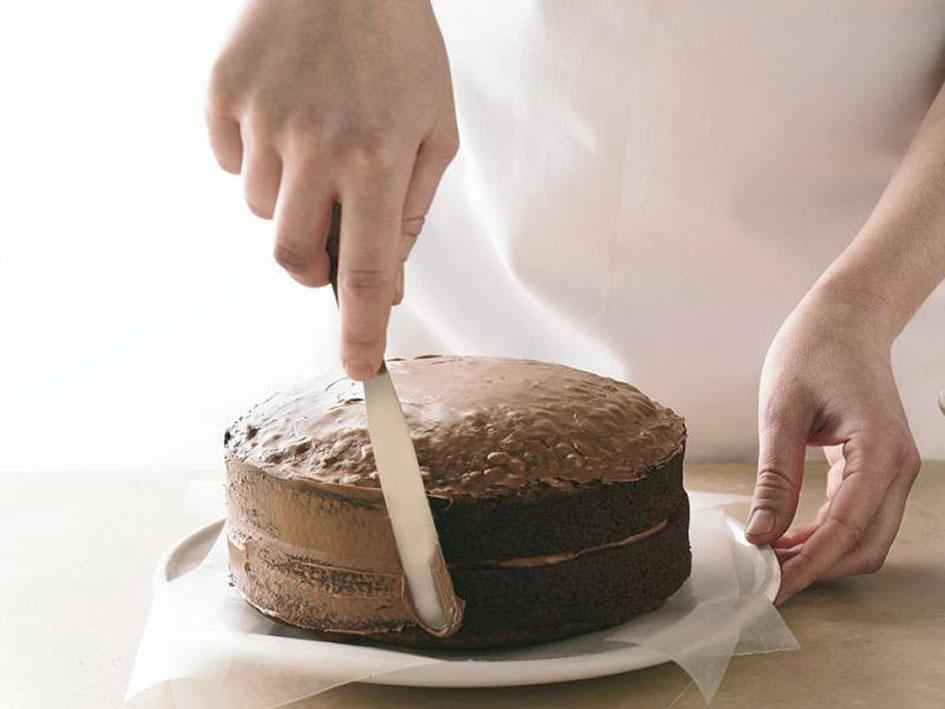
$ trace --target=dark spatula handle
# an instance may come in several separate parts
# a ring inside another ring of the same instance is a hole
[[[337,305],[338,299],[337,281],[339,257],[340,237],[341,205],[333,201],[331,220],[329,231],[327,236],[326,247],[329,257],[329,272],[330,282],[335,298]]]

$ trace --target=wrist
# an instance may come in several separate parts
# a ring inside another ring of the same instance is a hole
[[[888,296],[861,277],[831,268],[821,276],[801,302],[799,309],[810,310],[847,332],[859,332],[884,349],[889,349],[904,324],[900,323],[894,305]]]

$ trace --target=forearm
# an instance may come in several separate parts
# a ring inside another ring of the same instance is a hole
[[[880,199],[874,211],[856,238],[828,268],[812,290],[811,297],[842,301],[844,305],[868,312],[879,336],[892,341],[924,301],[945,277],[945,87],[943,87],[919,128],[905,157]]]

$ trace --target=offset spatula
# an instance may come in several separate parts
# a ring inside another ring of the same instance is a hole
[[[378,474],[401,564],[406,580],[406,600],[419,625],[431,635],[445,637],[454,634],[462,623],[464,602],[457,597],[442,552],[421,476],[416,454],[394,385],[383,360],[379,372],[363,385],[369,432]],[[337,203],[333,206],[332,219],[327,244],[330,262],[331,284],[337,301],[337,276],[340,236],[341,207]]]

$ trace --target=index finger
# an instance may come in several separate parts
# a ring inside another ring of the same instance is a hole
[[[896,473],[895,449],[876,441],[857,438],[844,443],[845,464],[842,481],[831,502],[824,521],[804,543],[800,551],[782,566],[782,586],[778,595],[779,600],[786,599],[816,581],[854,547],[863,535],[880,506]]]
[[[386,343],[386,329],[395,293],[397,271],[400,263],[398,251],[404,198],[410,166],[405,169],[361,184],[341,193],[342,211],[338,269],[338,293],[342,324],[341,357],[347,374],[354,379],[367,380],[378,371]]]

